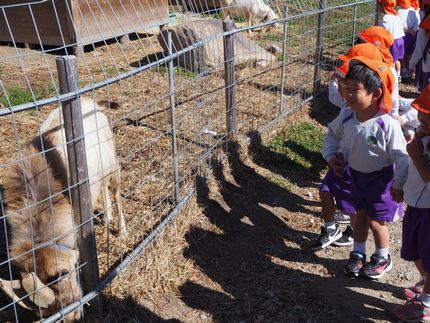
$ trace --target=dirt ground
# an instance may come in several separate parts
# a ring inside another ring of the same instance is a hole
[[[401,294],[402,288],[412,285],[418,280],[418,275],[413,265],[398,258],[401,241],[401,221],[391,225],[391,253],[394,263],[393,270],[380,281],[346,278],[342,271],[351,248],[330,247],[315,253],[310,250],[311,241],[318,236],[321,222],[318,189],[324,170],[293,172],[276,165],[280,157],[266,148],[266,139],[258,138],[241,147],[232,145],[229,153],[224,161],[212,160],[213,167],[209,177],[197,176],[197,196],[145,255],[135,261],[104,291],[105,303],[104,317],[94,321],[147,322],[326,322],[396,322],[391,309],[404,301]],[[322,97],[285,119],[283,126],[302,121],[308,121],[322,128],[335,116],[336,110]],[[409,97],[416,95],[413,86],[402,84],[402,95]],[[291,183],[288,187],[276,184],[278,179],[286,179]],[[369,254],[374,250],[371,238],[368,244]],[[2,158],[11,158],[5,154]]]

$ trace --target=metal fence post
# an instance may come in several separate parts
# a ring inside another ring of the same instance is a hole
[[[283,39],[282,60],[281,80],[280,93],[280,99],[279,114],[283,113],[284,107],[284,86],[285,78],[286,52],[287,32],[288,25],[287,24],[287,20],[284,21]],[[284,8],[284,18],[287,18],[288,14],[288,8],[286,5]]]
[[[223,39],[224,51],[225,84],[226,105],[226,109],[227,131],[229,139],[236,139],[237,129],[236,107],[235,100],[235,77],[234,54],[234,42],[233,33],[228,35],[224,35]],[[234,30],[234,24],[232,20],[227,19],[223,21],[223,31],[226,32]]]
[[[356,35],[357,31],[357,23],[358,7],[358,3],[357,5],[358,0],[355,0],[355,2],[353,14],[353,24],[352,37],[351,46],[354,46],[355,42]]]
[[[83,125],[81,108],[79,98],[73,98],[62,103],[62,108],[67,147],[69,171],[69,180],[71,187],[71,195],[75,218],[75,223],[80,228],[78,236],[79,238],[78,244],[81,263],[85,264],[82,268],[83,286],[84,293],[88,293],[96,289],[99,278],[99,272],[95,238],[93,227],[91,198],[87,166]],[[61,94],[75,91],[79,89],[77,69],[75,56],[71,55],[57,58],[56,60]],[[90,302],[91,308],[99,316],[102,312],[102,303],[99,295]]]
[[[324,32],[326,20],[326,0],[320,0],[319,3],[320,9],[321,11],[318,16],[318,28],[316,44],[315,63],[314,77],[313,82],[314,82],[313,87],[313,93],[314,95],[319,91],[321,83],[321,74],[322,66],[321,66],[323,58],[324,36]]]
[[[175,108],[174,85],[174,74],[173,61],[171,58],[168,63],[168,75],[169,89],[170,111],[172,131],[172,139],[173,161],[173,165],[174,171],[173,175],[174,179],[174,186],[175,202],[179,204],[179,194],[178,171],[178,161],[177,144],[176,123]],[[172,48],[172,35],[171,31],[167,31],[167,39],[168,55],[171,57],[173,49]]]
[[[380,5],[379,0],[376,0],[376,5],[375,20],[374,25],[377,26],[379,25],[380,17],[380,9],[381,3]]]

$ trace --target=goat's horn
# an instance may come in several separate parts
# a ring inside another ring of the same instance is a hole
[[[31,301],[38,306],[42,308],[48,308],[50,304],[55,301],[55,295],[53,290],[42,283],[35,273],[31,272],[25,276],[22,280],[22,285],[24,289],[28,294]]]
[[[33,309],[28,306],[27,306],[15,292],[14,289],[20,289],[22,288],[21,284],[19,280],[13,280],[11,281],[0,279],[0,289],[3,290],[6,295],[13,301],[18,304],[25,309],[29,310]]]

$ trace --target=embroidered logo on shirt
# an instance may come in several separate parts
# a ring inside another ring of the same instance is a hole
[[[367,144],[371,145],[375,145],[377,144],[377,140],[375,136],[371,135],[369,135],[366,139]]]

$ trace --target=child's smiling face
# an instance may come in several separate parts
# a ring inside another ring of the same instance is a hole
[[[374,93],[369,93],[365,88],[363,82],[351,79],[346,79],[344,85],[344,97],[352,111],[357,112],[361,112],[365,110],[371,106],[374,101],[378,98],[378,94]]]
[[[430,114],[426,114],[420,111],[418,111],[418,119],[420,122],[423,133],[427,134],[425,135],[430,135]]]

